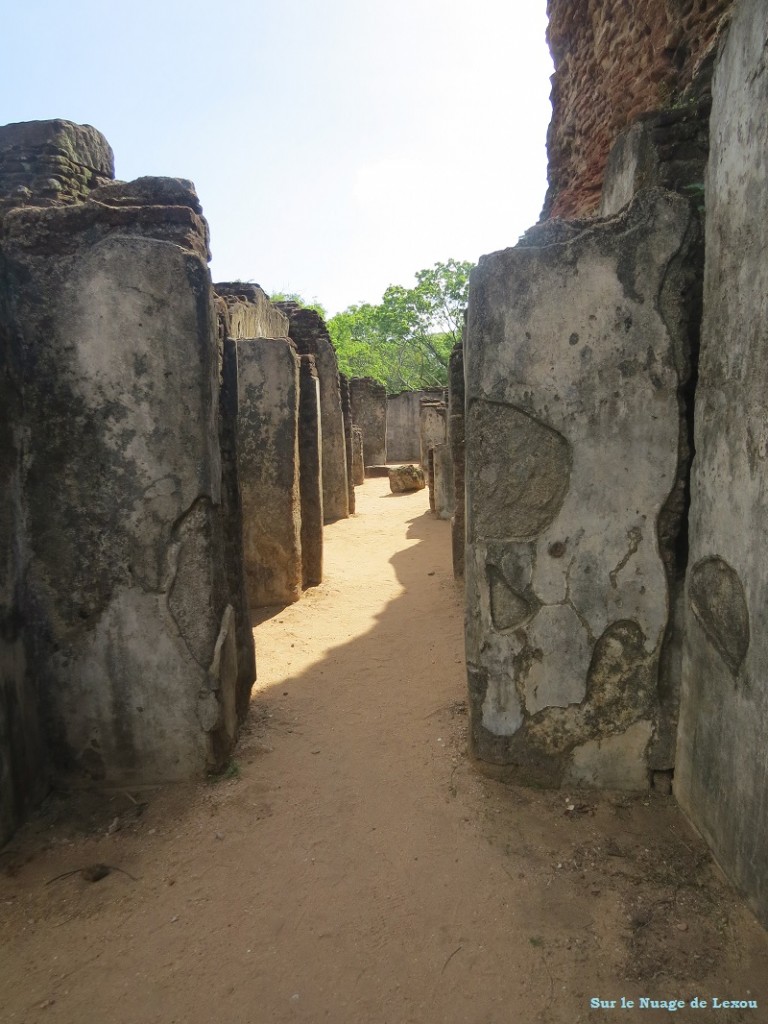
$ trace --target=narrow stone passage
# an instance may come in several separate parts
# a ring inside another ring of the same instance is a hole
[[[44,816],[23,829],[3,854],[0,899],[4,920],[0,965],[0,1021],[120,1024],[280,1024],[297,1021],[349,1024],[493,1024],[606,1020],[605,1010],[590,1010],[590,999],[627,997],[768,999],[754,981],[768,976],[768,945],[764,934],[719,878],[703,845],[685,824],[670,799],[526,790],[478,773],[468,760],[461,601],[450,568],[450,526],[429,514],[425,491],[393,497],[385,479],[370,479],[357,490],[357,514],[325,529],[326,580],[296,604],[268,611],[255,625],[259,673],[250,722],[228,773],[212,784],[145,792],[115,792],[107,810],[87,802],[49,803]],[[96,863],[119,867],[94,885],[77,874],[45,884],[56,875]],[[696,1017],[731,1022],[756,1019],[748,1011],[725,1009]],[[623,1015],[621,1019],[667,1020],[668,1009]]]

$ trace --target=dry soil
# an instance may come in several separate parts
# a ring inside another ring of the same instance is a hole
[[[669,1009],[640,1009],[639,999],[708,1000],[708,1008],[677,1010],[677,1020],[707,1024],[768,1020],[768,940],[668,797],[538,791],[501,783],[468,760],[461,601],[450,570],[449,526],[428,513],[426,493],[390,496],[386,480],[373,479],[357,490],[358,514],[326,529],[326,581],[293,606],[265,611],[256,624],[259,680],[242,740],[227,773],[207,783],[145,791],[57,794],[0,855],[0,1021],[18,1024],[288,1024],[517,1024],[669,1020]],[[711,997],[759,1001],[759,1010],[712,1009]],[[92,882],[77,871],[98,863],[114,869]],[[591,1009],[590,1000],[618,1001],[615,1007]]]

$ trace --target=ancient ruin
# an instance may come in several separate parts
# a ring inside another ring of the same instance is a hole
[[[349,381],[352,419],[362,432],[364,466],[382,465],[387,463],[387,400],[386,387],[371,378],[353,378]]]

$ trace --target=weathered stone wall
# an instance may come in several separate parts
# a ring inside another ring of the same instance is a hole
[[[549,186],[543,214],[547,217],[576,217],[594,214],[598,209],[607,158],[617,136],[643,113],[677,105],[706,87],[706,65],[716,49],[716,43],[733,0],[641,0],[618,7],[595,0],[548,0],[549,25],[548,39],[555,66],[552,87],[553,114],[548,133]]]
[[[355,485],[362,485],[365,481],[365,471],[363,453],[363,439],[362,430],[358,427],[352,426],[352,455],[353,481]]]
[[[349,382],[353,422],[362,429],[363,441],[364,466],[383,465],[387,462],[386,438],[387,434],[387,394],[384,386],[372,378],[352,378]]]
[[[0,331],[14,376],[11,387],[24,398],[17,438],[23,436],[24,449],[17,480],[21,532],[14,540],[23,561],[14,608],[22,623],[26,680],[38,681],[54,770],[73,770],[93,779],[132,782],[189,777],[224,760],[235,738],[239,684],[236,595],[230,592],[232,575],[226,564],[227,524],[222,505],[222,467],[219,436],[220,356],[207,266],[208,234],[192,185],[170,178],[100,185],[79,205],[7,205],[2,219]]]
[[[603,222],[551,223],[532,230],[518,247],[483,258],[472,276],[465,352],[467,400],[467,651],[474,750],[484,759],[519,766],[527,777],[548,783],[567,782],[625,788],[644,788],[651,770],[670,768],[669,694],[676,692],[676,661],[664,652],[679,645],[673,608],[677,600],[684,529],[685,484],[690,456],[686,391],[692,372],[690,334],[695,334],[697,223],[687,200],[653,189],[639,194],[623,214]]]
[[[258,285],[241,282],[221,282],[214,285],[217,311],[223,322],[226,336],[236,340],[247,338],[281,338],[288,337],[288,318],[271,302],[266,294]]]
[[[764,924],[768,924],[768,760],[768,591],[766,493],[768,458],[768,341],[766,303],[768,292],[768,185],[765,156],[768,145],[768,74],[765,61],[765,41],[768,36],[768,8],[763,0],[740,0],[714,77],[711,146],[707,183],[706,258],[701,358],[696,404],[696,453],[691,483],[690,566],[687,582],[682,694],[675,788],[678,801],[710,843],[722,867],[750,901]]]
[[[454,496],[455,500],[454,513],[451,523],[452,537],[452,557],[454,577],[460,580],[464,575],[465,522],[465,400],[463,343],[459,342],[453,349],[450,357],[449,372],[448,434],[453,458]]]
[[[422,399],[420,403],[420,464],[427,472],[429,468],[429,452],[435,445],[445,443],[447,438],[447,410],[445,404],[441,401],[433,401]]]
[[[322,583],[323,567],[322,457],[320,430],[320,402],[319,385],[314,356],[304,354],[300,359],[299,447],[300,491],[302,575],[304,588]]]
[[[351,516],[355,511],[355,479],[353,463],[353,426],[351,402],[349,386],[349,380],[346,375],[339,373],[342,412],[344,431],[347,479],[348,509]]]
[[[432,450],[433,454],[433,470],[434,510],[438,518],[445,520],[450,520],[454,513],[455,501],[452,451],[449,443],[437,444]]]
[[[299,460],[299,428],[300,361],[289,339],[242,339],[237,342],[239,407],[237,425],[238,471],[242,506],[244,565],[250,608],[289,603],[300,599],[302,586],[301,506]]]
[[[404,391],[399,394],[387,396],[387,425],[386,444],[387,458],[392,462],[417,462],[421,459],[420,436],[420,403],[422,399],[441,400],[442,390],[420,390],[418,391]]]
[[[315,356],[320,386],[321,422],[323,462],[322,468],[324,517],[327,524],[349,515],[349,507],[345,436],[341,400],[338,364],[335,352],[323,320],[314,310],[303,308],[292,302],[282,302],[275,304],[289,319],[289,335],[299,354],[311,354]]]

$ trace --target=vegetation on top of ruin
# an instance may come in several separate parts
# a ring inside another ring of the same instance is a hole
[[[449,357],[452,347],[460,340],[467,301],[471,262],[451,259],[415,273],[416,284],[411,287],[392,285],[387,288],[380,303],[353,305],[327,320],[328,330],[337,353],[340,371],[351,377],[371,377],[383,384],[390,393],[413,389],[447,386]],[[320,304],[303,302],[299,295],[272,295],[273,301],[294,300],[325,315]]]

